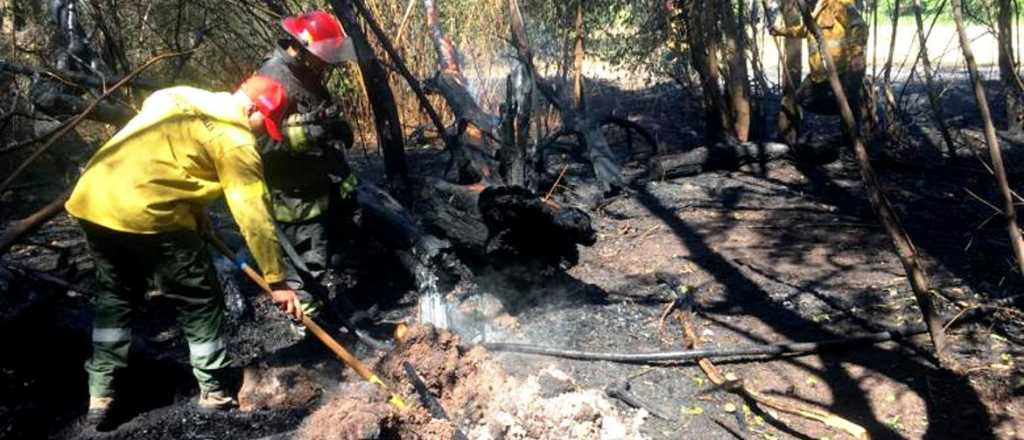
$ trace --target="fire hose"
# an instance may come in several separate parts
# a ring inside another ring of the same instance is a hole
[[[588,361],[607,361],[625,363],[647,363],[692,361],[701,358],[715,359],[748,356],[776,356],[797,355],[850,346],[874,344],[888,341],[905,339],[909,337],[927,333],[925,326],[912,326],[898,329],[845,338],[841,338],[810,342],[785,343],[764,345],[754,345],[729,348],[709,348],[679,351],[668,351],[639,353],[599,352],[565,349],[530,344],[501,342],[479,344],[490,351],[521,353]]]
[[[318,324],[307,316],[303,316],[301,323],[349,367],[365,380],[381,387],[389,397],[389,403],[401,410],[405,410],[407,406],[405,401],[364,364],[331,336]],[[205,238],[221,253],[236,264],[239,269],[243,272],[267,294],[271,294],[272,289],[265,279],[243,260],[239,260],[236,254],[232,251],[213,233],[208,233]]]

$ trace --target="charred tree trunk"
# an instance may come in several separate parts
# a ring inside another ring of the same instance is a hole
[[[729,96],[728,107],[732,124],[729,128],[733,137],[740,142],[746,142],[749,137],[751,118],[750,90],[746,56],[747,48],[745,27],[742,22],[744,15],[736,13],[732,0],[719,5],[721,13],[720,21],[724,37],[724,54],[727,60],[727,77],[726,88]]]
[[[500,254],[538,259],[560,266],[575,264],[578,257],[577,244],[593,244],[594,234],[588,215],[576,209],[563,208],[538,196],[526,186],[537,180],[532,175],[527,152],[532,95],[535,79],[525,67],[516,68],[507,80],[506,101],[502,106],[500,118],[483,110],[468,90],[457,49],[443,29],[435,0],[423,0],[428,28],[438,59],[438,72],[430,82],[431,87],[443,96],[454,114],[456,123],[451,136],[453,157],[461,169],[455,183],[435,178],[418,178],[411,188],[412,206],[429,230],[449,240],[462,250],[481,256]]]
[[[820,53],[828,70],[829,81],[839,106],[843,125],[852,145],[871,204],[894,246],[907,275],[925,322],[928,327],[936,351],[941,363],[941,355],[945,347],[944,331],[929,290],[928,278],[918,260],[916,250],[880,185],[872,167],[862,133],[858,130],[854,115],[842,86],[835,64],[826,45],[821,30],[817,25],[810,9],[802,0],[798,0],[804,25],[813,32]]]
[[[532,53],[526,35],[525,27],[517,0],[509,0],[513,44],[516,49],[519,60],[533,79],[535,89],[556,108],[561,118],[563,131],[577,134],[584,158],[589,162],[595,177],[603,192],[607,193],[621,189],[625,184],[621,169],[600,126],[600,119],[586,112],[578,111],[573,104],[573,99],[557,92],[556,88],[542,78],[534,65]]]
[[[934,81],[933,72],[927,49],[927,38],[924,32],[924,26],[923,22],[921,0],[914,0],[914,10],[917,33],[920,49],[920,59],[924,73],[928,97],[932,112],[933,117],[939,129],[947,148],[947,152],[951,161],[956,160],[957,155],[956,146],[949,128],[943,116],[938,94]]]
[[[502,109],[501,138],[503,142],[502,146],[498,153],[499,168],[502,179],[508,185],[532,188],[537,179],[530,171],[532,169],[530,159],[536,152],[530,150],[530,121],[532,112],[533,90],[533,82],[525,68],[519,65],[507,79],[506,84],[506,99]]]
[[[448,171],[455,171],[454,180],[463,184],[481,183],[488,184],[495,183],[497,164],[489,154],[494,148],[492,142],[500,122],[497,117],[482,110],[476,100],[467,89],[468,80],[464,76],[456,47],[443,30],[434,0],[423,0],[428,28],[436,52],[438,63],[438,71],[428,84],[430,89],[438,91],[451,107],[456,119],[455,126],[450,130],[452,135],[458,139],[449,146],[453,158]]]
[[[1003,212],[1006,221],[1011,244],[1018,264],[1018,271],[1024,275],[1024,240],[1017,222],[1016,209],[1003,162],[1002,154],[996,133],[987,99],[970,43],[963,21],[961,0],[952,0],[954,16],[961,46],[973,83],[976,100],[984,123],[984,132],[991,159],[991,164],[996,176],[998,186],[1003,198]]]
[[[781,140],[790,145],[796,145],[799,139],[801,119],[801,110],[796,100],[795,94],[800,85],[802,74],[803,43],[801,38],[791,38],[787,37],[784,41],[784,47],[781,48],[784,67],[782,71],[783,95],[782,103],[778,118],[778,129]],[[782,7],[783,19],[787,27],[798,25],[801,19],[799,9],[795,0],[782,0]]]
[[[352,40],[354,45],[363,82],[372,108],[379,145],[384,154],[386,174],[389,180],[403,185],[408,178],[408,167],[406,162],[401,121],[392,91],[388,82],[388,75],[381,63],[376,57],[351,4],[351,0],[331,0],[331,5]]]
[[[1021,88],[1020,80],[1016,70],[1016,61],[1013,55],[1013,30],[1012,26],[1013,8],[1011,0],[999,0],[998,9],[998,26],[997,35],[999,44],[998,53],[998,59],[1001,81],[1003,85],[1006,107],[1007,130],[1017,135],[1024,127],[1022,95],[1024,92]]]

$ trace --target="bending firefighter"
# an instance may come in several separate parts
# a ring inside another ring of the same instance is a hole
[[[855,114],[855,120],[860,121],[859,113],[863,113],[862,104],[862,91],[866,65],[865,52],[868,36],[867,26],[853,0],[820,0],[812,14],[825,39],[825,44],[836,66],[844,91]],[[804,38],[808,39],[810,72],[801,84],[796,92],[797,103],[806,110],[820,114],[839,115],[839,107],[829,82],[827,69],[812,32],[802,24],[781,28],[772,26],[771,35],[795,38]]]
[[[355,190],[357,181],[346,161],[344,150],[352,146],[353,136],[350,126],[342,119],[339,107],[331,104],[331,96],[323,84],[325,74],[329,67],[355,58],[352,43],[335,17],[327,12],[315,11],[300,16],[284,18],[281,23],[289,38],[279,39],[275,49],[264,62],[257,73],[281,82],[291,100],[283,110],[285,118],[284,139],[267,138],[260,142],[260,152],[265,162],[266,180],[271,198],[273,216],[277,223],[289,256],[288,285],[298,291],[304,312],[314,317],[320,314],[323,302],[323,287],[335,241],[343,224],[351,222],[355,211]]]
[[[154,92],[144,103],[140,112],[92,157],[65,207],[80,223],[95,262],[98,288],[94,299],[93,354],[86,364],[90,397],[87,421],[100,427],[111,424],[118,393],[116,383],[120,370],[126,367],[132,334],[129,323],[151,280],[160,288],[163,297],[175,304],[188,344],[190,359],[201,393],[198,404],[203,409],[227,409],[237,404],[225,381],[230,361],[226,347],[223,296],[214,274],[211,259],[198,230],[203,226],[196,217],[222,193],[265,278],[272,286],[274,303],[294,317],[301,318],[297,294],[284,283],[286,271],[268,206],[261,159],[257,152],[254,134],[266,130],[270,137],[280,139],[279,123],[288,99],[282,85],[266,77],[255,76],[247,80],[234,94],[210,92],[188,87],[175,87]]]

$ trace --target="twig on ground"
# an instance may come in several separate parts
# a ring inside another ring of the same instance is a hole
[[[569,165],[565,164],[562,169],[559,175],[556,179],[552,186],[543,199],[545,203],[549,201],[552,196],[557,188],[558,188],[560,183],[568,169]]]
[[[430,392],[427,386],[420,377],[411,363],[406,361],[402,364],[407,377],[411,382],[422,403],[434,419],[451,421],[440,402]],[[452,437],[455,440],[466,440],[467,438],[463,432],[452,422],[455,431]]]
[[[746,387],[742,380],[730,374],[725,374],[720,370],[707,358],[700,358],[697,363],[712,383],[740,396],[749,402],[761,405],[783,412],[819,422],[842,431],[857,439],[866,440],[870,438],[867,432],[864,428],[841,417],[824,410],[806,407],[798,404],[774,399]],[[676,316],[683,328],[684,335],[688,348],[695,349],[699,346],[698,338],[689,319],[689,311],[678,310]]]
[[[641,409],[645,410],[652,415],[663,420],[672,421],[675,420],[667,416],[659,410],[651,405],[641,400],[635,394],[631,392],[629,382],[618,382],[607,385],[605,389],[605,394],[609,397],[617,399],[631,407],[637,409]]]

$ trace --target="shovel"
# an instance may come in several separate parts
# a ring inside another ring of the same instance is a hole
[[[364,364],[332,337],[318,324],[307,316],[303,316],[301,323],[350,368],[366,381],[380,386],[389,397],[389,403],[401,410],[405,410],[407,406],[405,401]],[[214,233],[210,232],[206,234],[207,240],[221,253],[236,264],[238,268],[242,271],[265,292],[269,295],[272,291],[271,287],[262,276],[258,274],[255,270],[243,261],[239,260],[235,254]]]

